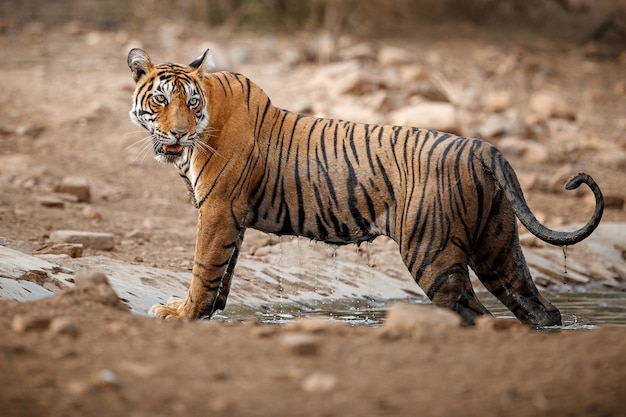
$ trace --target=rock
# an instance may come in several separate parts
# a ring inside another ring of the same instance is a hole
[[[65,335],[75,337],[79,334],[78,328],[75,322],[72,318],[66,317],[54,317],[50,322],[48,328],[49,333],[53,336],[61,335]]]
[[[302,389],[307,392],[327,392],[331,391],[335,388],[337,384],[337,380],[336,376],[328,373],[320,372],[314,372],[303,380],[302,385]]]
[[[284,325],[285,330],[316,334],[321,333],[341,333],[345,328],[345,324],[341,322],[322,318],[311,317],[311,318],[302,319],[289,322]]]
[[[501,140],[498,144],[498,148],[504,153],[507,158],[521,158],[528,162],[539,163],[544,163],[550,160],[550,154],[548,148],[544,145],[540,143],[513,137],[508,137]]]
[[[32,331],[39,331],[47,329],[49,325],[50,321],[50,317],[46,316],[38,315],[16,315],[13,319],[11,324],[12,328],[15,332],[22,333]]]
[[[577,116],[575,110],[569,106],[561,99],[552,94],[541,92],[531,95],[529,106],[532,111],[545,118],[555,117],[556,118],[562,118],[570,120],[576,120]]]
[[[491,112],[500,113],[508,110],[511,106],[512,97],[510,92],[506,91],[494,91],[487,94],[483,97],[483,106],[486,110]]]
[[[328,115],[332,118],[342,120],[347,120],[355,122],[380,124],[383,121],[380,115],[372,110],[364,107],[362,103],[360,104],[350,101],[340,101],[328,109]]]
[[[341,49],[339,52],[339,58],[342,60],[372,60],[376,58],[376,53],[373,48],[371,44],[367,42],[364,42]]]
[[[515,319],[497,319],[492,316],[481,316],[476,319],[475,325],[476,329],[480,330],[493,331],[512,331],[528,333],[530,329],[519,321]]]
[[[79,243],[58,243],[60,244],[55,244],[49,247],[45,247],[37,251],[37,255],[67,255],[72,258],[77,258],[83,256],[83,245]]]
[[[111,286],[106,275],[102,272],[82,271],[77,273],[75,279],[75,287],[62,294],[71,295],[76,293],[87,296],[85,297],[91,301],[94,301],[100,304],[116,307],[128,312],[128,307],[120,301],[116,293]]]
[[[437,333],[459,328],[461,324],[461,317],[457,314],[447,309],[435,307],[431,305],[420,305],[404,303],[400,303],[394,305],[389,308],[383,328],[383,334],[388,337],[406,336],[411,335],[418,339],[426,339],[429,334]]]
[[[425,129],[430,129],[457,134],[462,134],[456,111],[453,105],[446,103],[435,102],[431,103],[421,103],[416,105],[403,108],[390,113],[389,117],[392,124],[397,125],[417,127]]]
[[[319,348],[319,338],[313,335],[304,333],[295,333],[288,333],[281,337],[280,344],[286,351],[298,355],[313,355],[317,353]]]
[[[91,206],[88,205],[84,207],[83,208],[81,212],[83,216],[89,219],[96,220],[100,220],[102,219],[102,215],[98,212]]]
[[[509,118],[498,115],[493,115],[486,120],[478,129],[478,133],[481,138],[485,139],[489,139],[502,136],[511,133],[515,128],[513,123]]]
[[[625,198],[622,196],[614,194],[606,194],[603,195],[604,199],[604,205],[605,209],[623,210],[626,204],[625,202]],[[584,200],[587,205],[591,206],[595,206],[595,196],[591,193],[586,195]]]
[[[414,56],[406,50],[398,47],[392,46],[383,46],[379,51],[377,57],[378,63],[383,66],[393,66],[397,65],[408,64],[414,61]]]
[[[605,151],[600,154],[596,159],[599,164],[606,167],[614,168],[620,170],[626,170],[626,151],[619,149],[614,150]]]
[[[555,193],[565,193],[572,194],[572,190],[566,190],[564,187],[567,182],[576,174],[580,171],[570,165],[564,165],[554,172],[547,182],[546,187],[548,191]],[[581,186],[575,190],[573,194],[580,196],[586,194],[590,190],[585,186]]]
[[[33,252],[32,249],[28,243],[23,241],[17,241],[11,240],[0,236],[0,245],[23,253],[31,256]]]
[[[108,369],[102,369],[101,371],[93,375],[90,381],[92,386],[103,389],[116,389],[121,386],[121,382],[116,374],[112,371]]]
[[[334,83],[336,89],[342,94],[348,94],[361,95],[375,91],[385,87],[381,79],[374,74],[370,72],[360,69],[360,70],[347,73],[342,76],[337,78]]]
[[[77,197],[79,202],[89,202],[91,198],[91,194],[90,187],[88,182],[85,178],[79,177],[68,176],[63,178],[60,184],[57,184],[54,188],[55,192],[71,194]]]
[[[65,204],[65,203],[62,199],[52,196],[42,196],[38,198],[38,200],[39,204],[44,207],[53,208],[64,208]]]
[[[82,244],[84,248],[87,248],[99,250],[112,250],[114,247],[114,236],[110,233],[91,232],[67,230],[60,230],[51,233],[50,238],[51,241],[57,243],[69,243]]]

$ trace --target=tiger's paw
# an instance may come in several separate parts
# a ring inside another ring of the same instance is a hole
[[[168,320],[169,319],[178,319],[183,318],[181,313],[184,300],[176,296],[172,296],[167,302],[167,304],[165,305],[158,304],[151,307],[148,314],[155,317]]]

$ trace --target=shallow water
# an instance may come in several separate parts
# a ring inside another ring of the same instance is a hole
[[[216,315],[214,319],[229,322],[247,321],[251,320],[271,324],[281,324],[295,319],[309,317],[326,317],[355,325],[377,326],[383,323],[387,309],[391,305],[400,301],[421,304],[429,304],[428,300],[421,298],[409,298],[402,300],[386,300],[364,297],[356,299],[335,300],[328,302],[286,302],[261,305],[233,305]],[[626,293],[543,293],[545,297],[558,307],[562,314],[564,329],[590,329],[609,326],[626,326]],[[501,318],[515,318],[495,297],[487,293],[479,293],[479,298],[494,316]]]

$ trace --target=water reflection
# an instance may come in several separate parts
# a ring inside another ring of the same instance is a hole
[[[279,303],[256,305],[231,305],[224,311],[216,315],[214,319],[227,322],[252,321],[271,324],[280,324],[303,317],[325,317],[355,325],[378,326],[384,321],[387,308],[398,301],[426,304],[430,302],[425,299],[414,297],[401,300],[377,299],[368,297],[322,302],[296,302],[285,300]],[[601,326],[626,326],[626,293],[545,293],[544,295],[561,310],[563,321],[562,329],[591,329]],[[484,304],[497,318],[513,318],[512,314],[494,297],[487,293],[479,293],[479,297]]]

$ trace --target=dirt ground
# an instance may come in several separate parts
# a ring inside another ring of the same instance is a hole
[[[131,416],[192,415],[256,416],[277,415],[336,416],[365,415],[425,415],[625,416],[626,329],[617,327],[586,331],[534,332],[511,323],[480,328],[435,330],[427,335],[385,332],[385,328],[262,326],[257,324],[187,323],[162,322],[130,314],[97,292],[72,291],[30,304],[0,299],[0,415],[7,416],[127,415]],[[266,89],[277,106],[309,108],[332,116],[332,105],[319,109],[316,104],[337,101],[337,95],[310,82],[322,64],[301,58],[300,50],[314,41],[300,36],[236,34],[164,24],[156,33],[122,30],[111,32],[72,23],[59,27],[32,24],[0,34],[0,115],[0,237],[27,242],[35,251],[49,243],[50,232],[61,229],[114,232],[117,247],[108,253],[86,249],[85,255],[98,255],[177,270],[189,270],[193,254],[196,216],[176,172],[156,163],[138,141],[147,135],[127,120],[133,86],[125,58],[130,47],[142,45],[156,61],[188,62],[207,46],[219,45],[236,71],[244,73]],[[526,128],[520,136],[547,148],[550,156],[538,159],[513,153],[510,160],[529,186],[527,196],[531,206],[549,226],[585,221],[593,210],[584,197],[561,194],[543,186],[559,168],[569,165],[592,174],[607,195],[624,200],[626,133],[626,57],[622,44],[536,37],[530,30],[500,36],[468,24],[452,30],[417,31],[413,39],[370,41],[375,49],[388,42],[406,49],[431,73],[435,73],[458,99],[463,129],[471,136],[492,115],[481,99],[490,92],[507,91]],[[574,117],[531,120],[523,112],[533,90],[554,93],[576,112]],[[91,202],[64,201],[62,207],[46,207],[41,201],[64,176],[80,176],[90,181]],[[626,222],[626,211],[619,204],[606,210],[604,220]]]

